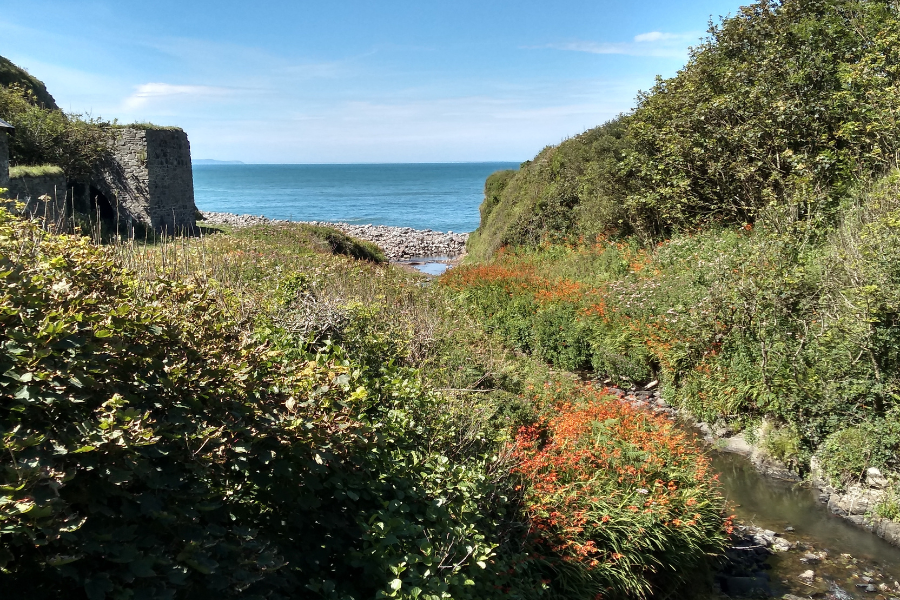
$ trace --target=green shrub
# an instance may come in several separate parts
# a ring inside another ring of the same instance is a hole
[[[50,164],[60,166],[69,179],[88,175],[100,159],[108,155],[109,149],[109,137],[105,127],[106,123],[100,120],[46,108],[37,105],[33,96],[16,85],[7,88],[0,86],[0,117],[16,128],[16,134],[10,137],[10,161],[13,166],[21,166]]]
[[[659,79],[653,89],[641,94],[633,112],[540,152],[505,184],[498,200],[493,190],[479,229],[470,239],[469,252],[474,258],[485,259],[505,245],[538,246],[543,240],[594,239],[598,234],[637,235],[645,242],[705,225],[753,223],[769,206],[787,207],[802,220],[830,219],[857,178],[882,174],[895,163],[900,144],[896,123],[900,114],[900,13],[895,3],[857,0],[758,0],[710,28],[710,35],[693,49],[689,61],[674,78]]]
[[[886,497],[883,501],[876,505],[874,512],[879,517],[889,519],[896,522],[900,522],[900,492],[896,485],[888,489]]]
[[[765,430],[762,437],[762,446],[770,456],[791,468],[799,470],[801,464],[801,457],[803,448],[800,436],[790,428],[785,427],[781,428],[771,427]]]
[[[4,57],[0,57],[0,86],[7,87],[16,85],[25,90],[40,105],[48,109],[58,109],[54,99],[47,90],[43,82],[33,76]]]
[[[861,481],[864,477],[865,471],[871,466],[872,451],[867,433],[863,427],[855,427],[837,431],[827,437],[820,451],[820,459],[824,472],[835,486],[842,487],[850,483]]]
[[[249,337],[229,315],[235,309],[208,287],[155,279],[150,290],[116,265],[112,248],[93,248],[83,239],[49,236],[0,210],[0,239],[4,294],[0,384],[8,400],[0,411],[3,530],[0,534],[2,585],[33,598],[58,597],[60,591],[92,600],[134,593],[145,597],[254,597],[277,596],[438,598],[445,594],[462,598],[492,598],[507,566],[494,556],[506,524],[514,518],[505,504],[503,472],[493,455],[494,434],[469,418],[461,431],[457,416],[472,410],[445,411],[445,399],[423,388],[417,371],[386,364],[371,378],[339,347],[326,343],[317,349],[287,331],[262,325]]]
[[[373,243],[351,237],[333,228],[321,226],[305,226],[315,237],[324,242],[333,254],[340,254],[359,259],[367,260],[378,263],[387,262],[387,258],[379,247]]]
[[[502,192],[516,173],[516,170],[503,170],[491,174],[486,180],[484,188],[484,194],[485,198],[480,207],[480,214],[483,221],[489,218],[491,212],[500,201]]]

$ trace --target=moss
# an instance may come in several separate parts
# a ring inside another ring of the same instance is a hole
[[[43,165],[29,166],[19,165],[10,168],[9,173],[11,179],[30,177],[61,176],[65,176],[63,169],[55,165]]]
[[[135,122],[128,124],[112,123],[109,127],[113,129],[132,129],[162,131],[183,131],[182,127],[172,126],[163,126],[148,122]]]

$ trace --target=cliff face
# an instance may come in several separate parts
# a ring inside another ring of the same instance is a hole
[[[59,108],[56,103],[54,97],[48,92],[44,83],[10,61],[0,55],[0,85],[7,87],[14,84],[17,84],[33,93],[38,103],[46,108],[55,110]]]

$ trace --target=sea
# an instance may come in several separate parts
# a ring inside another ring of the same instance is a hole
[[[198,208],[205,211],[260,215],[274,219],[339,222],[396,226],[439,231],[470,232],[479,226],[479,206],[482,202],[485,179],[494,171],[519,168],[519,162],[491,162],[484,163],[343,164],[193,164],[195,202]]]

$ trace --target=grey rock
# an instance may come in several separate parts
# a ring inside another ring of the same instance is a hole
[[[775,537],[773,540],[773,547],[775,550],[783,552],[788,551],[794,548],[794,544],[784,538],[780,537]]]
[[[870,467],[867,471],[866,476],[866,483],[871,487],[878,489],[883,489],[888,488],[889,482],[878,469],[874,467]]]

